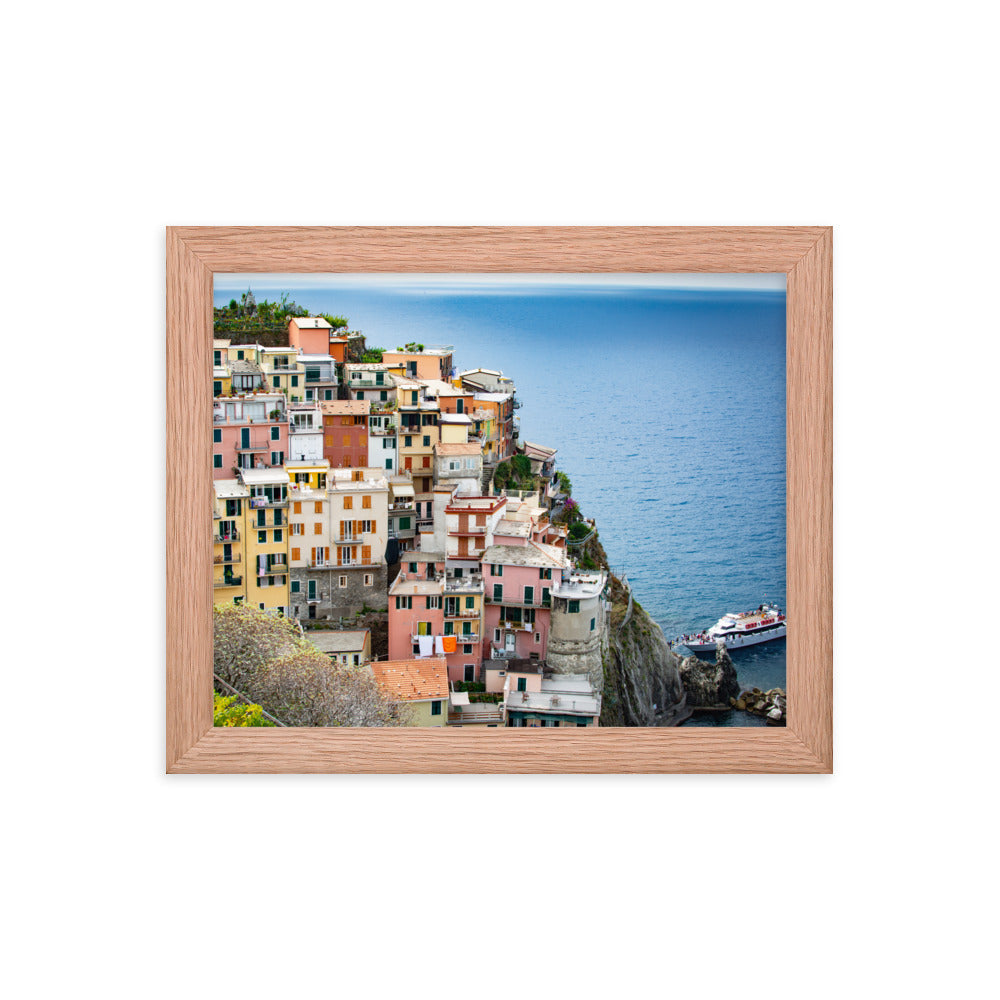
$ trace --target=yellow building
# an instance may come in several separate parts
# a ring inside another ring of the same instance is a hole
[[[215,496],[213,508],[213,596],[215,605],[244,603],[246,596],[246,566],[245,557],[246,519],[250,494],[248,489],[235,479],[227,480],[218,480],[213,483]]]
[[[264,347],[259,349],[259,363],[265,374],[265,381],[269,389],[283,392],[290,402],[300,402],[304,400],[305,386],[305,366],[299,362],[299,352],[293,347]]]
[[[247,604],[271,612],[289,613],[289,562],[288,473],[280,468],[239,469],[240,481],[249,491],[248,507],[245,527],[244,556]]]
[[[325,490],[330,470],[330,464],[328,460],[324,459],[319,461],[287,461],[284,467],[289,476],[290,482],[290,500],[295,501],[297,490]]]

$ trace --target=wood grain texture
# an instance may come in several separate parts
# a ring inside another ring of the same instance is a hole
[[[725,228],[596,227],[272,228],[179,227],[167,231],[167,770],[172,773],[358,773],[461,772],[501,773],[828,772],[832,770],[832,231],[827,227]],[[692,729],[496,730],[217,729],[212,728],[211,543],[208,529],[211,495],[210,388],[212,273],[265,272],[785,272],[788,280],[787,318],[788,610],[795,627],[788,637],[789,726],[785,729]]]

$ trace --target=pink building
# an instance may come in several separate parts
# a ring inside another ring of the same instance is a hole
[[[482,558],[482,574],[486,602],[484,655],[489,658],[545,659],[551,622],[551,591],[562,582],[563,575],[570,567],[563,550],[530,541],[526,544],[495,544],[486,549]]]
[[[257,393],[252,395],[216,398],[213,407],[213,480],[233,478],[233,469],[247,469],[283,466],[288,456],[288,423],[285,398],[282,393]]]
[[[428,657],[434,655],[435,639],[444,637],[444,558],[440,554],[416,552],[405,553],[398,574],[388,591],[388,643],[390,660],[409,660],[415,657]],[[437,655],[443,655],[439,648]]]

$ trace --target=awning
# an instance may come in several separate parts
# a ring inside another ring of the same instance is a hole
[[[414,490],[411,483],[404,484],[392,484],[392,492],[394,496],[414,496]]]

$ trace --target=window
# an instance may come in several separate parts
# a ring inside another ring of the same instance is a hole
[[[291,559],[294,561],[300,561],[300,548],[291,548]]]
[[[343,510],[349,510],[353,509],[353,497],[349,496],[345,496],[343,499]]]
[[[400,530],[405,530],[411,528],[411,518],[408,516],[404,517],[400,517],[399,520],[398,526]]]
[[[442,711],[441,705],[442,705],[441,701],[432,701],[431,706],[431,716],[437,716],[441,715]]]
[[[222,393],[222,381],[213,381],[213,396],[220,396]]]
[[[374,584],[374,579],[373,574],[364,574],[364,587],[372,587]]]
[[[580,604],[579,600],[569,600],[567,609],[568,613],[579,613],[580,608]]]
[[[397,610],[406,609],[412,609],[412,596],[406,595],[404,596],[396,596],[395,600],[396,604],[395,605]]]
[[[501,632],[499,628],[494,630],[494,642],[500,642],[501,638]]]
[[[213,429],[213,443],[221,443],[222,439],[222,434],[221,429]]]
[[[404,438],[404,447],[412,447],[412,437],[407,434]]]
[[[535,632],[534,635],[534,641],[536,644],[540,644],[541,639],[541,635],[539,632]]]
[[[275,529],[273,533],[273,542],[283,542],[283,533],[281,529]]]
[[[517,680],[517,691],[522,692],[526,692],[526,678],[520,676]]]
[[[503,598],[503,588],[502,584],[494,584],[493,589],[493,602],[502,602]]]
[[[292,387],[298,387],[299,383],[299,376],[295,374],[291,375],[291,383]]]
[[[314,522],[313,528],[314,528],[313,534],[317,535],[322,534],[322,522]]]
[[[244,351],[242,350],[238,350],[237,353],[237,359],[240,360],[244,360]],[[263,605],[261,605],[261,608],[263,608]]]
[[[475,600],[474,596],[465,596],[465,609],[475,609]]]
[[[271,440],[280,440],[280,428],[276,426],[270,428],[270,436]]]
[[[345,576],[340,576],[338,582],[340,588],[344,590],[347,586],[348,578]]]
[[[464,678],[465,682],[474,682],[474,664],[464,664]]]
[[[534,604],[534,588],[530,586],[524,586],[524,597],[523,599],[525,604]]]
[[[426,598],[426,606],[428,610],[441,609],[441,599],[440,595],[431,595]]]
[[[314,501],[314,513],[318,514],[322,514],[323,510],[323,501]]]
[[[491,565],[491,571],[493,576],[499,577],[503,575],[503,565]]]
[[[362,509],[371,509],[371,495],[363,495],[362,498]]]
[[[590,623],[590,631],[594,631],[596,626],[596,618],[591,618]]]
[[[418,563],[414,562],[409,562],[409,571],[415,574],[418,570]]]
[[[284,453],[279,451],[280,452],[271,452],[271,465],[275,467],[280,466],[284,464]]]
[[[428,435],[424,435],[423,438],[423,446],[426,447],[430,446],[430,436]]]
[[[258,540],[257,538],[259,544],[266,544],[267,538],[267,534],[266,530],[258,531]]]
[[[473,650],[472,644],[463,644],[463,653],[467,655],[472,654]]]
[[[222,468],[222,454],[213,454],[213,468]]]

